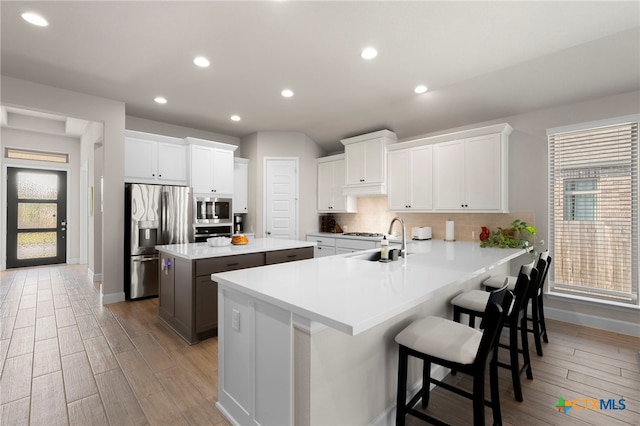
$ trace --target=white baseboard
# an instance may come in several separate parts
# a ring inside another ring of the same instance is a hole
[[[547,318],[574,324],[633,336],[640,337],[640,324],[598,316],[576,312],[569,311],[545,306],[544,309],[545,317]]]
[[[90,269],[88,267],[87,272],[88,277],[92,282],[101,281],[102,281],[102,274],[97,274],[95,273]]]
[[[393,426],[396,422],[396,403],[389,407],[368,426]],[[431,377],[437,380],[442,380],[449,374],[450,370],[442,366],[436,365],[431,369]],[[410,398],[418,392],[422,386],[421,378],[407,393],[407,398]],[[431,383],[430,390],[431,390],[436,386]]]
[[[231,416],[231,414],[220,404],[219,400],[218,402],[216,402],[215,406],[231,424],[235,426],[240,424]]]
[[[101,305],[105,305],[118,302],[125,301],[125,293],[123,292],[104,294],[102,292],[102,287],[101,285],[100,297],[100,301]]]
[[[78,264],[80,263],[80,259],[78,258],[67,258],[67,264]]]

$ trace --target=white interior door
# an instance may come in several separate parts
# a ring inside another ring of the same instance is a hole
[[[270,237],[297,240],[297,234],[298,208],[297,204],[298,194],[298,158],[265,158],[265,210],[265,236]]]

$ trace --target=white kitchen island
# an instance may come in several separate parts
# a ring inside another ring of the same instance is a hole
[[[461,290],[478,287],[482,280],[493,273],[509,273],[509,261],[525,254],[524,250],[483,248],[472,242],[427,241],[411,243],[408,257],[388,264],[360,259],[362,253],[313,259],[211,275],[218,284],[219,318],[219,369],[218,408],[234,423],[245,425],[341,425],[394,424],[397,354],[394,336],[414,319],[428,315],[452,316],[448,301]],[[414,366],[409,372],[417,383],[420,371]],[[447,373],[434,370],[434,376]]]

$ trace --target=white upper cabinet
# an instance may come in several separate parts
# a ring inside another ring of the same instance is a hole
[[[344,195],[343,188],[345,184],[345,155],[341,154],[327,157],[319,158],[317,164],[317,208],[318,212],[356,212],[357,210],[355,197]]]
[[[498,133],[493,133],[434,145],[434,209],[438,211],[508,212],[508,154],[506,137]]]
[[[189,184],[193,189],[193,193],[203,195],[232,197],[234,186],[234,159],[233,152],[238,146],[208,141],[194,138],[184,138],[188,145],[189,171]]]
[[[432,187],[433,181],[432,177],[433,149],[432,145],[388,151],[388,204],[389,210],[402,211],[431,211],[433,207],[432,196]]]
[[[248,212],[248,170],[249,160],[242,158],[234,158],[234,176],[233,199],[233,211],[235,214]]]
[[[124,162],[125,182],[185,185],[187,184],[186,161],[186,147],[182,139],[133,131],[125,131],[125,151]]]
[[[387,145],[397,142],[396,134],[387,130],[380,131],[341,140],[341,142],[345,147],[345,178],[344,194],[349,195],[381,195],[387,193],[386,180]]]

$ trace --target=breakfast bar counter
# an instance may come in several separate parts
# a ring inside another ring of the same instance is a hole
[[[451,317],[449,300],[460,291],[477,287],[488,275],[510,273],[510,261],[523,255],[526,251],[519,249],[480,248],[475,242],[432,241],[410,243],[407,257],[387,263],[366,260],[374,251],[312,259],[286,264],[214,274],[211,279],[219,283],[219,409],[236,424],[364,424],[393,424],[397,360],[396,334],[414,319],[428,315]],[[434,376],[447,374],[433,370]]]

